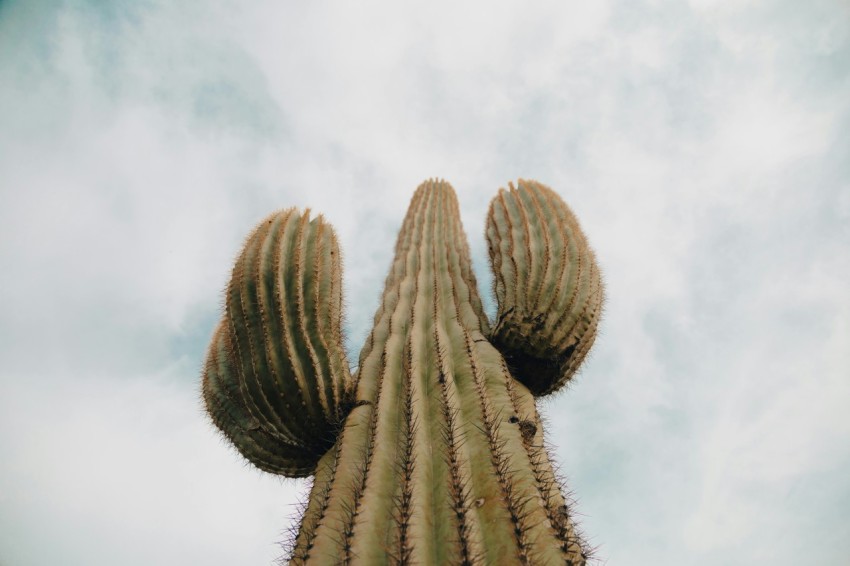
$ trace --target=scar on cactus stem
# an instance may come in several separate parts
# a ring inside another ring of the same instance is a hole
[[[535,400],[562,387],[574,375],[594,341],[603,301],[603,287],[595,258],[573,214],[554,191],[532,180],[499,191],[489,207],[486,230],[499,314],[492,329],[482,307],[454,192],[446,181],[429,180],[417,188],[401,229],[381,303],[360,356],[357,374],[352,377],[342,342],[342,286],[340,252],[333,230],[322,218],[290,209],[272,214],[255,228],[235,264],[227,290],[225,312],[213,335],[203,376],[203,398],[212,421],[245,457],[262,470],[291,477],[315,477],[289,556],[291,564],[586,564],[588,548],[580,537],[546,447]]]

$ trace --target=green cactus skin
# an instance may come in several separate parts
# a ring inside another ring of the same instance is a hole
[[[213,336],[203,377],[202,391],[208,412],[217,426],[248,460],[262,470],[294,477],[311,475],[320,457],[333,445],[352,395],[353,384],[341,339],[342,296],[340,251],[333,230],[321,217],[310,221],[308,212],[302,215],[291,209],[273,214],[261,222],[250,235],[235,265],[226,294],[226,311]]]
[[[578,535],[548,455],[533,393],[551,392],[564,383],[592,343],[603,295],[597,267],[573,216],[555,193],[536,183],[520,181],[520,188],[500,192],[491,206],[487,232],[500,312],[494,333],[483,311],[453,188],[445,181],[427,181],[417,189],[403,224],[381,302],[352,384],[339,337],[339,253],[329,227],[288,210],[258,225],[238,260],[228,289],[226,313],[213,338],[204,376],[204,398],[214,422],[247,458],[262,469],[291,476],[316,475],[290,556],[291,564],[585,564],[588,551]],[[522,332],[543,330],[523,350]],[[548,370],[540,375],[522,374],[538,365]]]
[[[517,378],[536,395],[545,395],[563,386],[577,370],[594,341],[603,303],[603,286],[594,255],[574,215],[553,190],[537,182],[520,180],[518,189],[510,183],[510,191],[501,190],[491,203],[488,215],[486,234],[489,244],[491,265],[495,274],[494,289],[499,306],[497,320],[491,339],[507,360]]]

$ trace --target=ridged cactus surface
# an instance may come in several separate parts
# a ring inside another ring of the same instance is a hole
[[[577,370],[594,341],[603,301],[603,290],[601,277],[594,255],[574,215],[555,192],[539,183],[520,180],[518,189],[511,184],[509,191],[502,189],[490,205],[486,232],[494,275],[494,286],[499,308],[492,339],[514,370],[514,375],[536,395],[546,394],[562,386]]]
[[[547,453],[534,395],[551,392],[568,380],[592,343],[603,294],[595,259],[571,212],[554,192],[536,183],[520,181],[519,188],[500,192],[492,204],[486,228],[500,314],[492,331],[482,308],[454,193],[444,181],[427,181],[416,191],[397,240],[395,256],[372,330],[361,353],[356,378],[350,376],[340,340],[341,293],[339,251],[329,226],[290,210],[269,217],[255,229],[234,268],[223,321],[215,331],[204,375],[204,399],[215,423],[249,460],[262,469],[290,476],[316,475],[290,558],[293,564],[585,564],[587,551],[579,537]]]
[[[321,217],[310,221],[309,216],[290,209],[272,215],[260,223],[249,237],[235,264],[226,293],[224,318],[214,332],[203,378],[203,394],[207,409],[214,422],[248,460],[263,470],[293,477],[309,476],[319,459],[334,443],[353,392],[353,384],[343,348],[341,330],[342,301],[340,252],[333,230]]]

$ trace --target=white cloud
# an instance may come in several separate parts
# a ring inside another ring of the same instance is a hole
[[[47,388],[43,382],[27,380],[13,388],[15,396],[2,398],[3,462],[0,466],[1,561],[11,564],[40,564],[62,560],[70,564],[159,564],[163,565],[249,563],[268,564],[283,552],[274,544],[283,540],[284,525],[305,488],[302,481],[282,481],[250,469],[214,435],[202,414],[195,388],[186,388],[185,380],[196,368],[183,365],[157,375],[126,377],[122,380],[69,375],[59,384]]]

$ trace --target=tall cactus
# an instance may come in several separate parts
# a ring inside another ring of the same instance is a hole
[[[493,330],[483,312],[454,193],[446,181],[426,181],[416,191],[400,232],[384,293],[354,379],[349,373],[340,338],[341,298],[340,257],[333,231],[320,219],[288,210],[270,216],[253,231],[234,267],[223,319],[214,334],[203,379],[203,396],[213,421],[247,459],[264,470],[290,476],[316,476],[291,555],[292,564],[584,564],[587,557],[547,453],[534,397],[559,389],[575,371],[593,342],[604,295],[596,261],[572,213],[553,191],[536,182],[520,180],[518,189],[500,190],[488,213],[487,232],[499,314]]]

